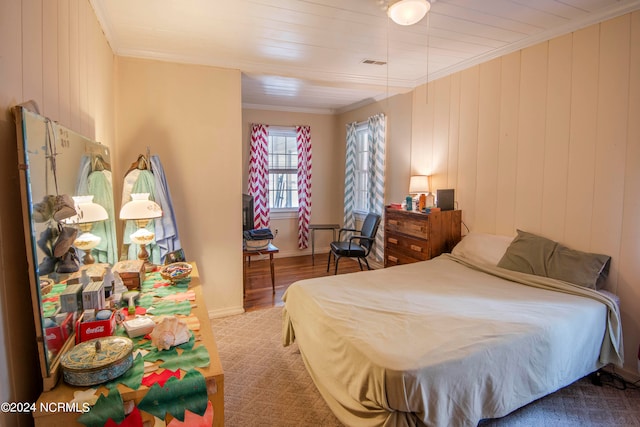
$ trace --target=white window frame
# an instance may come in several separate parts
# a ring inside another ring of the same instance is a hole
[[[361,122],[356,125],[356,157],[355,180],[355,201],[354,212],[357,216],[366,214],[369,210],[369,190],[368,186],[370,173],[368,160],[369,142],[369,132],[367,122]],[[362,188],[363,184],[368,188]]]
[[[269,199],[269,206],[271,213],[271,218],[287,218],[293,215],[297,216],[298,208],[297,206],[274,207],[271,202],[272,198],[272,191],[271,187],[272,183],[272,178],[274,171],[282,171],[279,173],[282,173],[294,176],[296,184],[296,190],[292,194],[296,199],[296,205],[297,203],[297,175],[298,171],[297,166],[294,168],[273,168],[271,164],[271,157],[273,153],[271,149],[272,137],[282,137],[293,138],[294,141],[295,155],[297,161],[297,135],[295,127],[275,126],[269,126],[268,131],[269,180],[269,184],[270,188],[268,189]]]

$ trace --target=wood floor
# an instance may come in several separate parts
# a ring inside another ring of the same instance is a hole
[[[244,301],[244,307],[246,311],[283,305],[281,297],[289,285],[299,280],[330,275],[334,273],[334,264],[332,259],[330,273],[326,272],[328,253],[315,254],[315,265],[312,265],[312,259],[310,255],[304,256],[274,259],[275,271],[275,294],[272,293],[270,271],[268,258],[264,260],[252,258],[247,268],[246,289]],[[342,258],[339,263],[338,274],[360,271],[357,260]]]

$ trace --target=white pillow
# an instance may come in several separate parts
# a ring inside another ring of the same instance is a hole
[[[512,241],[514,237],[500,235],[470,232],[453,248],[452,254],[460,257],[472,262],[480,264],[487,264],[496,266],[503,256]]]

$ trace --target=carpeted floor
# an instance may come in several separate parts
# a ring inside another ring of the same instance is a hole
[[[212,324],[225,375],[225,427],[275,426],[282,427],[292,426],[335,427],[342,425],[331,412],[315,387],[305,368],[296,345],[284,348],[281,343],[281,308],[276,307],[213,320]],[[481,427],[495,426],[568,426],[584,427],[607,426],[640,426],[640,389],[619,390],[609,386],[597,387],[585,378],[572,385],[522,408],[501,419],[482,421]]]

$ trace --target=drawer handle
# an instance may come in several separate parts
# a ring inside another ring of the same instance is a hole
[[[411,245],[410,248],[414,251],[418,252],[422,252],[423,250],[423,248],[419,246],[415,245]]]
[[[398,225],[398,221],[397,220],[389,219],[388,222],[391,225]]]
[[[390,238],[392,237],[388,238],[388,242],[392,244],[398,244],[398,240],[395,238]]]
[[[389,261],[394,262],[398,262],[398,258],[397,258],[393,256],[390,255],[387,257]]]

